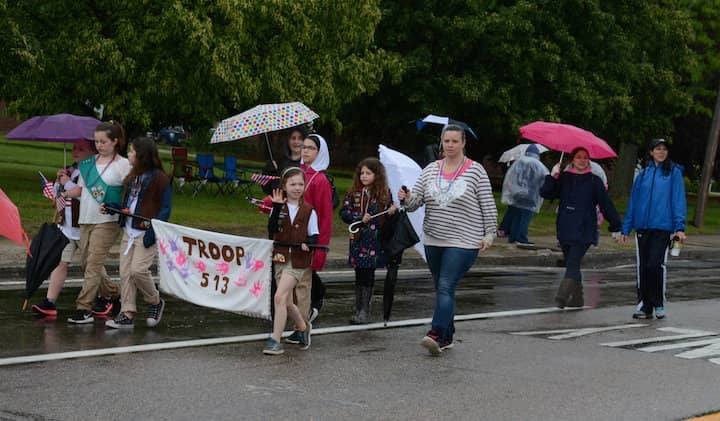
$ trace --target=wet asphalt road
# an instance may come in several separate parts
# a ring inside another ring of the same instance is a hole
[[[59,315],[57,319],[41,319],[28,312],[20,312],[22,290],[0,290],[0,358],[185,340],[234,336],[270,332],[270,322],[240,316],[197,306],[169,297],[161,325],[153,329],[147,328],[141,320],[132,331],[106,330],[103,319],[89,325],[70,325],[66,321],[73,309],[78,288],[65,288],[59,300]],[[562,268],[516,268],[504,267],[474,268],[458,287],[456,315],[553,306],[553,296],[562,272]],[[668,302],[720,298],[720,259],[714,260],[672,260],[669,270]],[[631,305],[635,300],[635,269],[632,264],[598,270],[584,270],[586,306],[597,307]],[[426,269],[401,270],[393,311],[392,320],[399,320],[431,317],[434,301],[432,282]],[[314,327],[346,326],[354,298],[351,271],[326,273],[323,278],[328,284],[326,303]],[[382,282],[377,282],[373,303],[372,321],[381,321],[382,303]],[[45,292],[39,289],[33,302],[38,302]],[[382,279],[382,272],[378,272],[378,280]]]

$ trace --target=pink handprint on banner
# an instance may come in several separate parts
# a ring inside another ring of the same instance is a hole
[[[162,240],[162,239],[158,241],[158,247],[161,255],[166,255],[167,251],[167,245],[164,240]]]
[[[243,287],[247,286],[248,282],[245,271],[243,271],[238,277],[238,278],[234,283],[235,285],[239,287]]]
[[[179,252],[176,256],[175,262],[179,268],[185,265],[187,258],[186,256],[183,252]]]
[[[194,266],[198,271],[202,273],[206,271],[206,265],[204,261],[199,259],[194,262]]]
[[[251,288],[250,293],[254,295],[256,298],[260,296],[264,289],[262,282],[258,280],[253,283],[253,287]]]
[[[256,272],[264,268],[265,267],[265,263],[261,260],[257,259],[254,259],[252,263],[251,268],[252,272]]]
[[[229,271],[229,266],[226,262],[223,262],[216,264],[215,268],[216,270],[226,276]]]

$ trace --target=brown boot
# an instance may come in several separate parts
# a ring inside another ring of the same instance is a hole
[[[570,297],[566,304],[569,307],[584,307],[583,287],[582,282],[574,282],[573,288],[571,291]]]
[[[564,308],[567,304],[570,295],[574,288],[575,280],[568,278],[564,278],[561,282],[555,297],[555,301],[558,308]]]

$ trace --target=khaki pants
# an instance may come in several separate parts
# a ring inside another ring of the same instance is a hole
[[[145,248],[143,244],[143,235],[132,240],[124,232],[121,244],[120,266],[119,267],[121,282],[121,308],[123,312],[137,313],[136,300],[137,291],[139,290],[145,302],[149,304],[157,304],[160,298],[159,293],[152,279],[152,275],[149,268],[152,264],[157,253],[157,248],[153,246],[149,248]],[[128,249],[128,242],[132,243]],[[128,254],[124,254],[126,249]]]
[[[80,245],[81,253],[81,264],[84,268],[84,279],[83,286],[76,300],[76,309],[91,310],[95,299],[98,295],[108,297],[117,297],[119,293],[118,285],[111,280],[106,271],[104,264],[111,248],[117,239],[119,228],[117,222],[108,222],[99,224],[84,224],[80,225],[81,235]]]
[[[302,279],[298,281],[294,289],[294,301],[298,308],[304,320],[308,320],[311,303],[312,272],[313,270],[309,269],[304,272]]]

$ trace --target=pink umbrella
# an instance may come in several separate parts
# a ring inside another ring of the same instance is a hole
[[[539,121],[525,125],[519,129],[521,137],[537,142],[554,150],[569,154],[574,149],[578,147],[582,147],[586,149],[592,159],[614,158],[618,156],[613,149],[603,140],[586,130],[567,124],[544,122]]]

